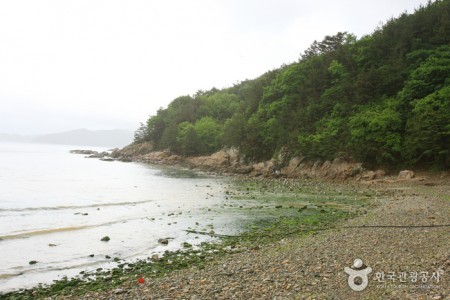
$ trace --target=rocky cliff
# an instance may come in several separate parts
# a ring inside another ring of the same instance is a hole
[[[227,173],[246,174],[257,177],[261,176],[264,177],[312,178],[345,179],[353,177],[357,179],[364,179],[365,171],[361,163],[355,162],[348,159],[338,158],[331,161],[309,161],[299,155],[287,160],[282,157],[261,162],[246,163],[240,155],[238,150],[234,148],[219,151],[209,156],[187,157],[183,157],[173,154],[168,151],[151,151],[151,147],[148,145],[137,144],[126,147],[120,151],[121,156],[131,157],[133,161],[138,161],[150,163],[177,165],[182,165],[207,171],[212,171],[222,173]],[[384,176],[381,171],[377,171],[378,173],[374,176],[369,176],[371,180]]]

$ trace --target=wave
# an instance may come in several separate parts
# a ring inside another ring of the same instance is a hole
[[[13,274],[0,274],[0,280],[7,279],[8,279],[12,277],[18,276],[23,274],[22,271],[21,273]]]
[[[50,211],[57,210],[80,209],[93,208],[113,206],[132,205],[147,203],[155,201],[156,200],[141,200],[143,201],[121,202],[99,203],[88,205],[75,205],[59,206],[37,207],[15,208],[0,208],[0,213],[7,212],[16,212],[37,211],[43,211],[41,210]]]
[[[49,229],[44,229],[26,232],[19,233],[15,234],[0,236],[0,240],[26,238],[33,236],[60,232],[71,231],[80,230],[92,227],[97,227],[94,225],[87,225],[83,226],[76,226],[59,228]]]
[[[137,220],[146,219],[148,218],[140,216],[141,217],[122,219],[108,222],[97,224],[85,225],[55,228],[41,229],[35,230],[33,231],[21,232],[5,235],[0,235],[0,242],[3,240],[29,238],[34,236],[43,235],[71,231],[75,231],[93,228],[97,227],[108,226],[120,223],[124,223]]]

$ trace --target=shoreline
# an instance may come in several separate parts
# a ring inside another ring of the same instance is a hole
[[[241,253],[229,254],[211,261],[202,268],[192,267],[149,280],[143,286],[131,281],[122,286],[119,294],[114,290],[87,294],[88,297],[97,298],[110,297],[114,299],[147,298],[154,299],[169,298],[207,299],[212,298],[271,299],[275,297],[294,299],[437,299],[446,299],[450,291],[448,272],[450,261],[449,253],[450,239],[448,227],[397,228],[394,226],[449,224],[450,209],[449,180],[436,181],[434,186],[426,185],[422,182],[382,183],[375,187],[359,186],[363,192],[370,191],[374,193],[371,202],[375,205],[364,212],[346,220],[342,219],[338,221],[339,226],[328,230],[312,232],[306,235],[291,235],[273,240],[266,244],[259,243],[253,248]],[[356,258],[362,259],[365,264],[373,269],[368,288],[362,292],[355,292],[348,287],[344,267],[349,267]],[[405,283],[392,281],[388,274],[400,275],[407,272]],[[414,282],[410,274],[416,272],[429,281]],[[373,224],[391,225],[391,228],[364,228],[360,226]],[[378,282],[377,274],[384,274],[383,282]],[[432,275],[439,273],[439,283]]]
[[[207,262],[225,254],[247,251],[252,248],[253,243],[259,244],[278,239],[282,236],[286,236],[293,233],[281,233],[280,231],[286,229],[292,229],[285,225],[279,225],[272,228],[267,228],[279,221],[275,214],[282,216],[294,212],[311,214],[310,220],[322,222],[306,226],[302,230],[302,234],[308,234],[319,231],[318,225],[323,225],[323,221],[332,223],[340,218],[347,217],[348,213],[343,211],[336,214],[330,215],[319,212],[317,207],[307,208],[302,205],[294,208],[277,206],[271,204],[264,207],[275,219],[254,225],[244,233],[236,236],[224,236],[210,232],[203,232],[193,231],[189,234],[205,234],[220,238],[219,242],[213,242],[203,243],[201,247],[197,247],[186,244],[182,250],[167,252],[162,256],[154,256],[141,260],[117,260],[118,269],[104,270],[88,273],[83,272],[77,277],[70,279],[65,278],[50,285],[44,285],[22,291],[15,291],[4,294],[0,298],[26,297],[31,295],[33,297],[59,295],[63,291],[80,289],[84,292],[99,289],[104,289],[122,282],[123,277],[129,278],[142,274],[142,270],[147,270],[152,276],[159,276],[173,270],[177,270],[192,266],[202,266]],[[249,193],[248,190],[256,195],[260,195],[260,188],[269,191],[278,187],[282,187],[281,183],[275,180],[263,179],[247,180],[240,188],[242,192]],[[241,200],[245,208],[235,208],[241,210],[255,211],[257,207],[246,207],[245,200]],[[192,258],[193,253],[202,259],[199,260]],[[298,222],[295,217],[285,219]],[[112,280],[121,279],[113,284]],[[151,274],[156,269],[156,274]],[[235,197],[241,197],[236,193]],[[99,280],[90,281],[94,278]],[[229,197],[233,197],[231,192]],[[173,262],[168,264],[168,260]]]
[[[245,264],[245,260],[252,260],[254,256],[267,255],[273,260],[277,261],[280,255],[291,255],[284,253],[297,252],[292,247],[297,244],[312,255],[309,243],[319,243],[319,251],[324,251],[324,245],[319,242],[325,239],[331,239],[345,231],[355,231],[354,229],[328,228],[326,230],[317,227],[309,228],[304,232],[292,232],[286,235],[271,236],[267,241],[257,240],[249,240],[251,246],[237,246],[235,241],[231,244],[227,244],[232,238],[223,244],[204,244],[205,249],[201,252],[186,245],[186,251],[170,252],[166,256],[153,261],[123,262],[123,271],[112,271],[105,276],[103,282],[98,280],[85,283],[77,280],[68,280],[55,283],[48,289],[35,288],[24,293],[15,292],[1,296],[13,299],[26,299],[26,297],[42,297],[57,296],[62,299],[69,299],[81,297],[91,297],[95,298],[110,297],[114,299],[124,299],[138,297],[145,295],[158,298],[170,295],[174,297],[190,297],[192,292],[197,295],[208,298],[221,295],[226,298],[232,295],[249,296],[248,291],[228,288],[222,284],[220,289],[210,289],[205,292],[204,285],[217,286],[217,282],[209,283],[208,276],[197,282],[191,273],[200,274],[207,272],[223,273],[224,267],[219,265],[225,260],[228,267],[235,270],[231,274],[237,274],[236,268],[240,265]],[[372,193],[371,205],[361,207],[350,220],[343,218],[338,219],[334,225],[357,224],[361,218],[367,218],[373,221],[380,209],[384,210],[391,205],[388,198],[392,198],[396,201],[401,201],[411,193],[422,202],[428,200],[427,191],[445,187],[439,193],[444,195],[444,202],[440,203],[444,213],[439,215],[439,220],[449,223],[448,217],[450,196],[445,194],[445,188],[450,187],[448,179],[415,180],[397,182],[383,181],[375,181],[369,185],[354,181],[339,182],[327,180],[309,179],[266,179],[244,175],[243,178],[253,184],[253,181],[267,182],[274,190],[287,183],[301,183],[302,188],[321,191],[341,189],[363,194]],[[311,299],[319,295],[330,296],[326,290],[324,295],[312,288],[306,293],[303,285],[293,284],[283,286],[283,291],[290,291],[285,295],[276,286],[267,296],[276,296],[275,291],[283,296],[296,298],[308,294]],[[439,285],[435,288],[425,291],[417,289],[410,295],[431,295],[437,299],[444,299],[444,293],[448,293],[444,285]],[[201,295],[191,289],[191,283],[184,284],[184,289],[177,285],[167,289],[156,289],[157,285],[170,286],[175,278],[182,280],[189,279],[196,286],[200,288]],[[342,272],[337,272],[340,274],[339,289],[347,298],[351,299],[354,295],[350,293],[342,283]],[[154,273],[154,267],[159,265],[155,275],[145,277],[145,284],[136,284],[138,278],[147,272]],[[390,221],[400,221],[405,215],[401,205],[396,213]],[[376,292],[372,291],[368,295],[391,295],[387,288],[379,288]],[[265,278],[261,281],[270,287],[275,281]],[[236,255],[242,258],[236,266],[232,265]],[[428,223],[437,221],[438,219],[434,217],[425,219]],[[407,286],[400,290],[410,292],[412,288]],[[277,263],[282,266],[289,263],[285,260]],[[436,231],[445,233],[446,228],[436,229]],[[348,239],[335,241],[338,245]],[[77,291],[77,287],[81,282],[82,289]],[[331,281],[330,275],[322,277]],[[383,200],[379,199],[383,194],[387,197]],[[119,282],[111,282],[115,278],[119,278]],[[380,233],[381,229],[373,229],[373,231]],[[419,189],[421,196],[415,196]],[[441,244],[446,241],[434,240]],[[278,224],[278,229],[286,229]],[[403,234],[409,229],[402,229]],[[235,275],[226,275],[227,278]],[[395,293],[396,289],[390,288]],[[444,286],[444,292],[441,291]]]
[[[232,148],[221,150],[210,155],[203,156],[185,157],[174,154],[168,151],[155,151],[150,144],[144,143],[140,144],[132,144],[121,149],[114,149],[106,160],[115,160],[125,162],[137,162],[193,169],[214,174],[235,176],[243,175],[247,177],[264,178],[318,179],[319,180],[344,182],[353,181],[371,184],[382,182],[393,183],[407,181],[425,181],[429,176],[434,180],[438,178],[444,178],[449,176],[449,170],[431,172],[422,170],[415,171],[402,169],[386,170],[382,168],[374,169],[366,169],[362,163],[346,157],[337,158],[333,160],[309,160],[301,155],[291,157],[286,153],[281,153],[276,157],[266,161],[252,162],[246,162],[237,149]]]

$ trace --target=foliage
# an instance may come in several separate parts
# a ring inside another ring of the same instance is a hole
[[[408,120],[406,128],[406,133],[405,152],[409,159],[415,162],[429,163],[438,166],[450,167],[450,84],[442,89],[421,99],[413,101],[412,105],[413,107],[411,116]]]
[[[396,104],[394,100],[389,99],[375,105],[369,106],[365,106],[357,113],[350,117],[349,122],[350,138],[350,142],[358,159],[368,162],[373,162],[377,164],[390,163],[398,163],[401,149],[401,136],[400,132],[401,126],[401,120],[399,114],[396,109]]]
[[[223,133],[223,126],[219,122],[219,121],[209,116],[207,116],[200,119],[195,123],[194,128],[197,135],[199,139],[200,143],[199,147],[201,148],[196,153],[206,154],[210,154],[219,149],[221,145],[221,141]]]
[[[321,42],[314,41],[310,47],[301,54],[298,61],[268,72],[255,79],[244,81],[228,88],[199,91],[194,96],[183,96],[176,99],[165,109],[161,109],[136,131],[135,142],[148,141],[157,149],[166,149],[182,155],[200,155],[212,153],[223,147],[238,147],[247,160],[259,161],[272,158],[282,149],[288,149],[291,155],[301,154],[311,159],[332,159],[339,156],[353,157],[369,165],[397,166],[406,165],[436,166],[443,168],[449,166],[449,121],[448,116],[450,65],[450,0],[437,0],[419,8],[412,14],[404,13],[397,18],[389,20],[371,34],[358,39],[350,33],[342,32],[325,37]]]

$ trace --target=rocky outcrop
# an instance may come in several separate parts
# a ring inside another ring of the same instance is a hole
[[[154,151],[143,155],[134,156],[136,157],[136,160],[151,163],[157,163],[167,161],[172,155],[170,152],[166,151]]]
[[[91,150],[85,150],[78,149],[74,150],[70,150],[70,153],[75,154],[92,155],[97,155],[98,153],[97,151]]]
[[[104,151],[105,152],[102,152],[94,154],[88,156],[87,158],[99,158],[101,159],[105,157],[110,155],[109,153]]]
[[[116,152],[120,153],[120,155],[125,156],[130,156],[134,157],[147,154],[153,151],[153,147],[151,143],[141,143],[137,144],[131,144]],[[115,152],[114,150],[113,153]]]
[[[248,174],[256,177],[260,176],[267,177],[290,177],[295,178],[302,177],[311,178],[346,179],[361,174],[363,170],[361,163],[356,163],[348,159],[342,158],[338,158],[331,161],[307,161],[305,157],[299,156],[294,157],[290,160],[286,158],[286,154],[283,151],[276,159],[260,162],[247,164],[243,162],[239,153],[236,149],[232,148],[219,151],[208,156],[188,157],[183,157],[175,155],[168,151],[153,151],[145,154],[133,156],[133,160],[149,163],[158,163],[176,165],[182,165],[207,171],[211,171],[223,173]],[[365,175],[368,179],[372,179],[378,176],[382,176],[383,171],[379,170],[371,174]],[[122,155],[123,150],[119,151]]]
[[[204,169],[221,170],[226,170],[230,168],[235,167],[239,164],[239,157],[238,152],[234,149],[230,149],[226,150],[222,150],[213,154],[209,156],[204,156],[187,158],[186,161],[193,166],[197,166]]]
[[[358,181],[370,183],[374,181],[387,181],[386,172],[381,169],[373,171],[364,169],[361,163],[355,162],[347,158],[337,158],[333,160],[320,161],[322,160],[311,161],[300,155],[294,157],[289,160],[286,149],[282,150],[276,158],[261,162],[245,163],[238,150],[234,148],[221,150],[208,156],[188,157],[184,157],[174,154],[169,151],[152,151],[152,145],[148,143],[142,144],[132,144],[120,150],[115,148],[109,155],[89,150],[75,150],[70,152],[74,153],[87,154],[93,157],[99,157],[103,160],[136,161],[151,163],[186,166],[206,171],[222,173],[245,174],[256,177],[273,177],[277,178],[281,177],[294,178],[321,178],[335,180],[345,180],[350,178],[354,178]],[[408,180],[414,177],[414,171],[405,170],[398,173],[397,180]]]
[[[281,173],[285,174],[289,177],[306,177],[317,178],[340,179],[346,179],[355,176],[363,171],[362,164],[360,163],[356,163],[348,159],[342,158],[337,158],[332,161],[325,161],[323,162],[319,160],[313,162],[305,160],[304,157],[297,156],[297,157],[292,158],[287,166],[281,169]]]
[[[276,169],[274,160],[270,160],[268,161],[252,164],[253,170],[253,172],[262,175],[270,174],[274,173]]]

